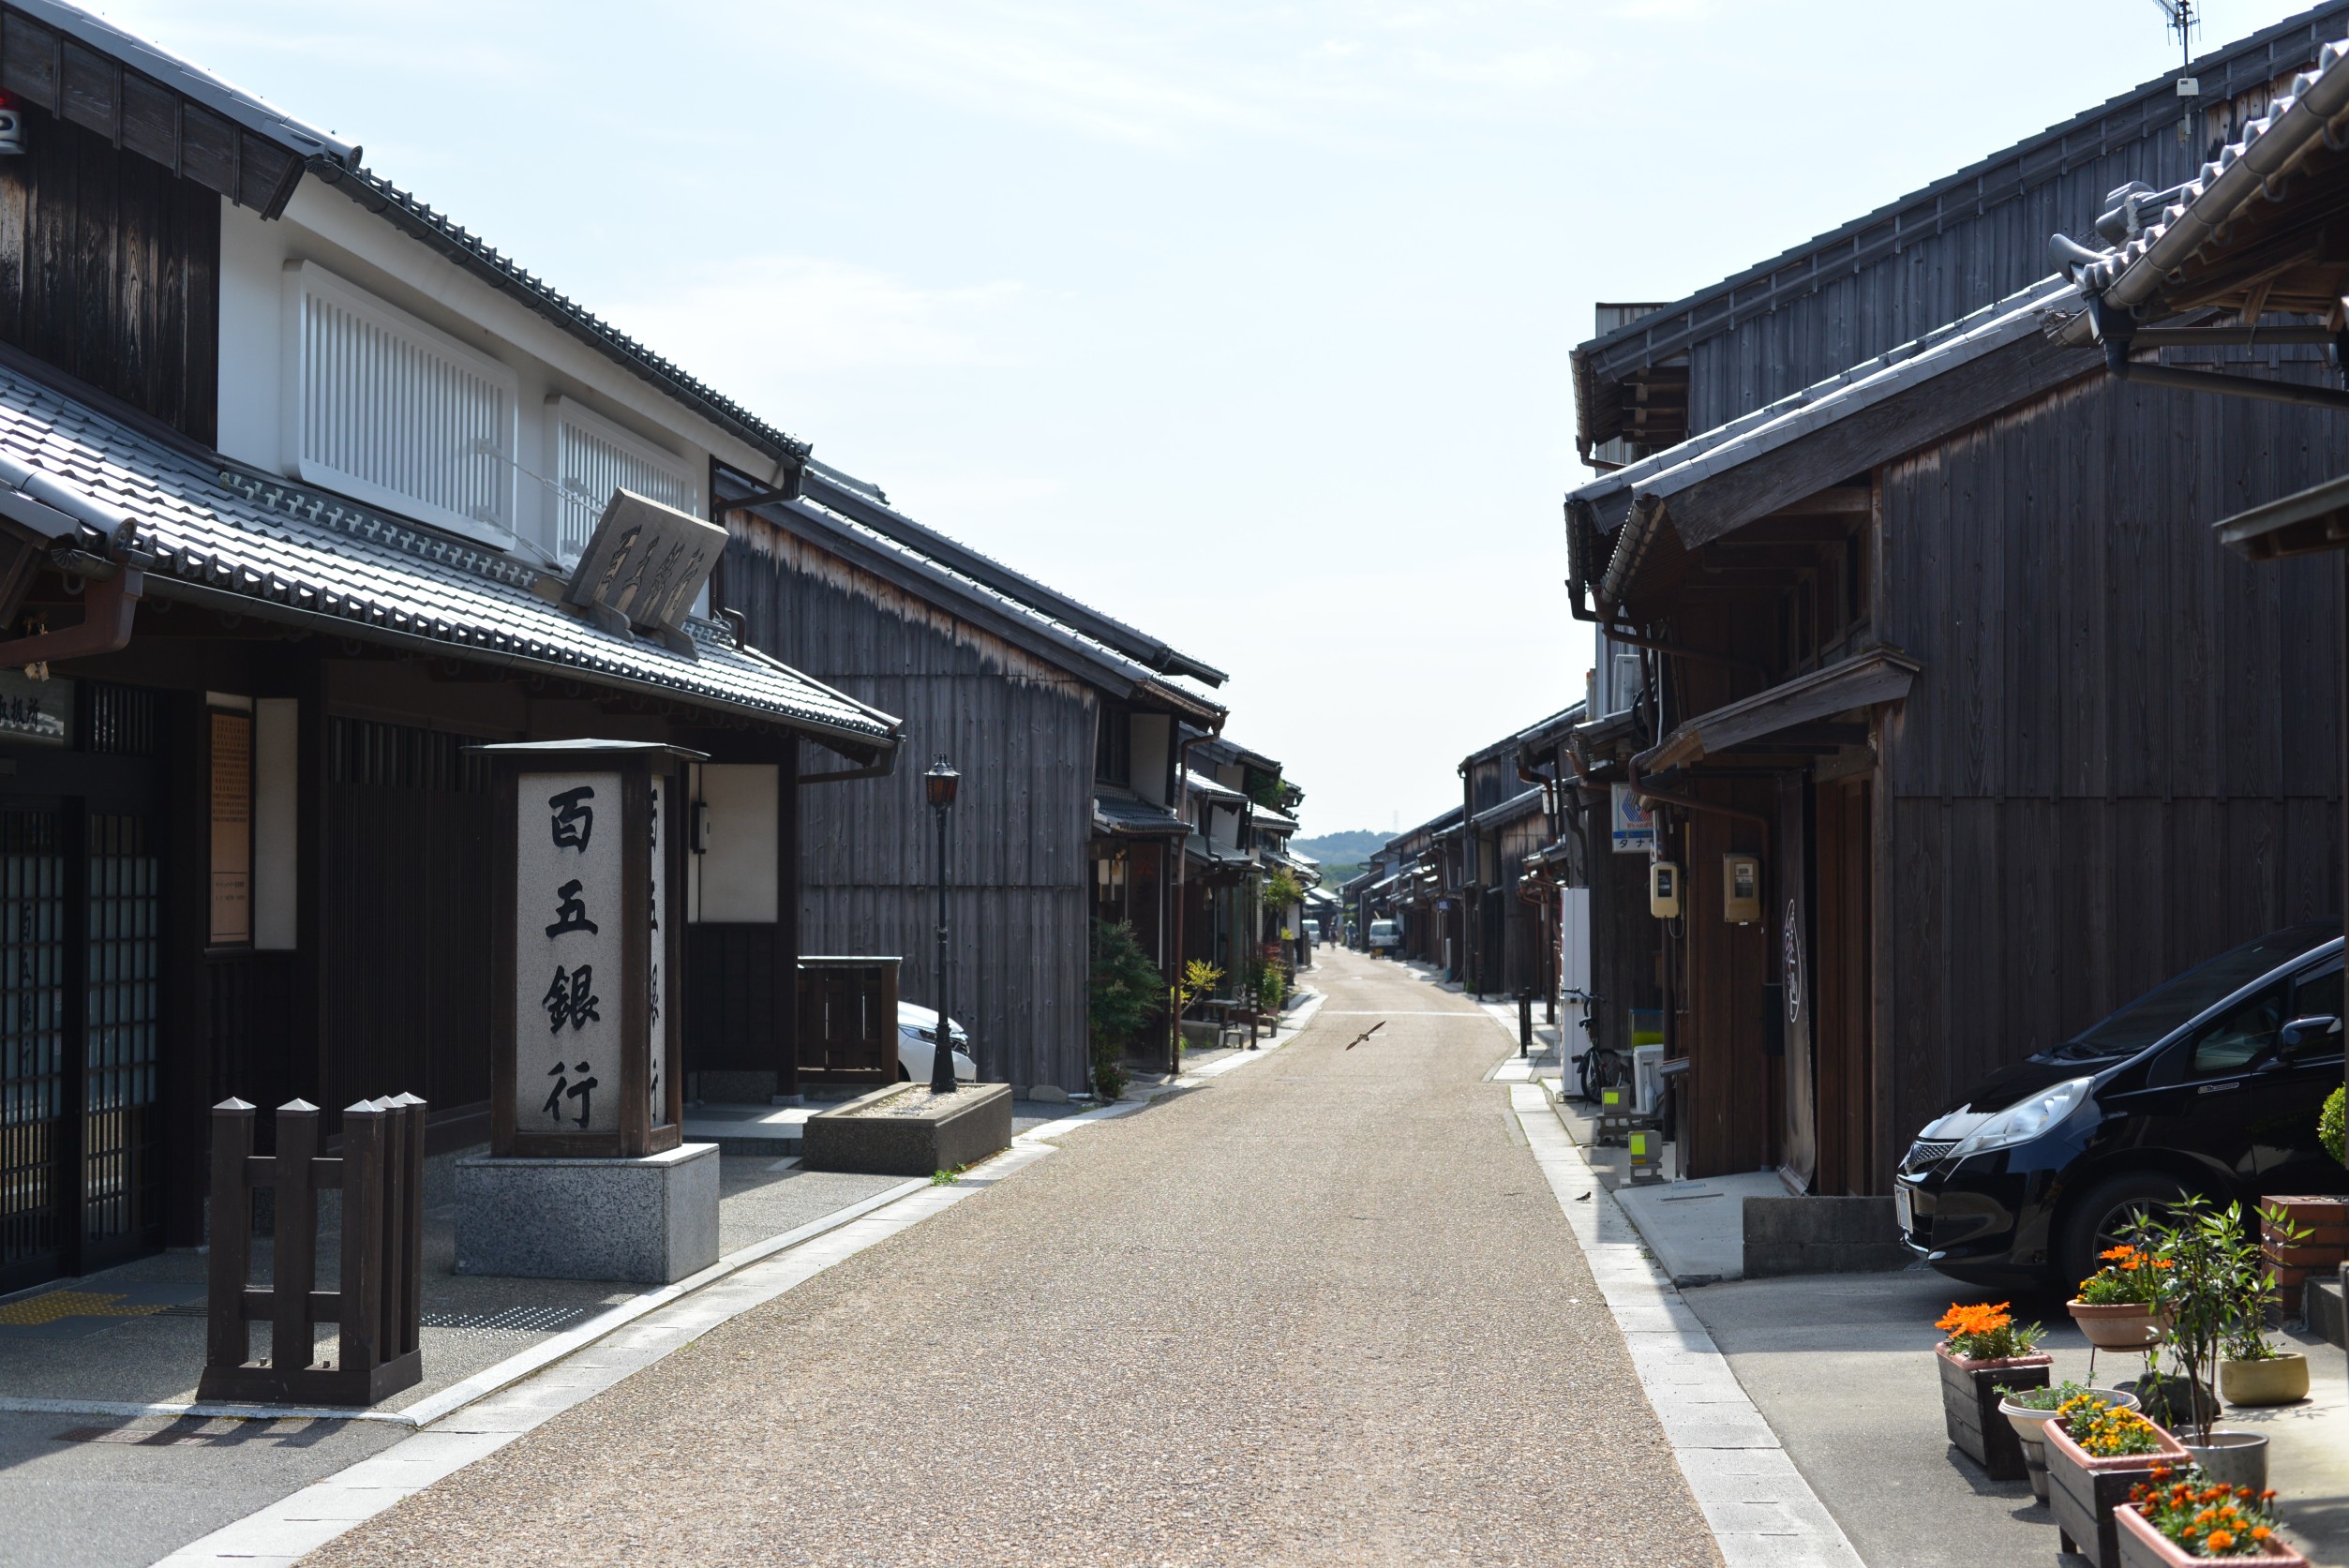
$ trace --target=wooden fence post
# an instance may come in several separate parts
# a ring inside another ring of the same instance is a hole
[[[255,1144],[255,1106],[232,1096],[215,1107],[212,1113],[211,1191],[207,1309],[207,1366],[241,1366],[250,1354],[245,1295],[249,1269],[252,1219],[247,1164]]]
[[[313,1292],[316,1288],[317,1206],[314,1168],[319,1141],[318,1108],[298,1098],[278,1108],[276,1119],[276,1154],[272,1163],[275,1195],[275,1229],[271,1287],[272,1364],[281,1377],[308,1368],[315,1356]]]
[[[371,1371],[382,1359],[379,1329],[382,1302],[384,1202],[383,1162],[386,1115],[374,1100],[362,1100],[344,1109],[342,1123],[342,1229],[337,1322],[340,1339],[338,1364],[347,1372]]]

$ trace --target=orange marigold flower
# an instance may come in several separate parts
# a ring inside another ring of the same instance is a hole
[[[2263,1543],[2270,1539],[2273,1534],[2272,1530],[2263,1524],[2252,1527],[2249,1532],[2252,1539],[2255,1542]]]
[[[2220,1530],[2211,1533],[2207,1539],[2207,1545],[2214,1551],[2224,1551],[2233,1546],[2236,1538],[2233,1533],[2224,1530]]]

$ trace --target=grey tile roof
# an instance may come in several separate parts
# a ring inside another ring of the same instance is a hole
[[[1095,828],[1112,833],[1139,834],[1183,834],[1190,830],[1183,819],[1167,809],[1121,789],[1097,789],[1093,801]]]
[[[139,545],[158,558],[147,579],[150,596],[249,605],[249,613],[365,640],[574,678],[584,682],[651,694],[841,738],[863,747],[893,743],[897,722],[756,652],[733,648],[730,632],[705,622],[688,622],[699,657],[602,632],[532,591],[541,574],[517,560],[300,485],[247,471],[146,435],[12,369],[0,366],[0,451],[136,519]]]
[[[996,612],[1042,640],[1051,658],[1078,661],[1074,667],[1112,678],[1115,694],[1155,696],[1189,717],[1205,723],[1223,709],[1217,701],[1176,684],[1113,645],[944,559],[855,515],[835,508],[813,489],[805,500],[764,503],[749,511],[772,525],[805,532],[810,525],[820,538],[841,540],[864,548],[943,594]],[[722,515],[731,504],[721,496],[713,509]]]
[[[982,583],[1039,614],[1115,650],[1156,673],[1197,679],[1213,687],[1228,678],[1223,671],[922,524],[890,504],[878,487],[812,459],[806,470],[806,497],[834,512],[853,518],[971,580]]]
[[[1818,292],[1849,278],[1870,261],[1939,231],[1946,214],[1961,218],[2067,176],[2081,159],[2176,125],[2179,112],[2174,86],[2178,71],[2169,70],[1993,155],[1780,254],[1588,340],[1574,349],[1578,401],[1584,377],[1620,375],[1632,363],[1653,363],[1781,306],[1790,298]],[[2206,104],[2253,90],[2339,35],[2349,8],[2337,0],[2328,1],[2196,57],[2191,70],[2202,81]]]
[[[2240,136],[2204,164],[2197,177],[2165,195],[2170,198],[2134,235],[2073,272],[2084,291],[2103,294],[2116,306],[2139,306],[2160,289],[2163,277],[2191,258],[2233,217],[2263,191],[2280,200],[2283,192],[2279,181],[2297,156],[2325,142],[2349,97],[2349,41],[2324,44],[2312,67],[2295,76],[2286,93],[2271,101],[2267,113],[2246,122]]]

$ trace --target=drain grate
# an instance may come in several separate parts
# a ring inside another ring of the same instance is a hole
[[[555,1333],[573,1326],[587,1318],[587,1308],[577,1307],[517,1307],[488,1314],[429,1312],[421,1315],[423,1327],[453,1332],[460,1336],[492,1336]]]

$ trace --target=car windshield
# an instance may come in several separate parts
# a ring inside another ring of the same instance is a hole
[[[2127,1055],[2152,1044],[2213,1004],[2286,963],[2342,934],[2339,924],[2313,922],[2283,930],[2220,954],[2162,984],[2046,1054],[2059,1061],[2102,1060]]]

